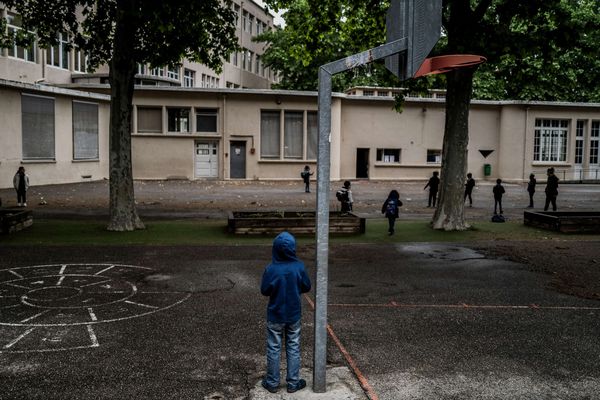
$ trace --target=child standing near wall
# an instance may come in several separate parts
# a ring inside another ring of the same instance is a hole
[[[310,173],[310,168],[307,164],[301,173],[301,176],[304,182],[305,186],[305,193],[310,193],[310,178],[314,173]]]
[[[494,214],[497,214],[497,209],[499,208],[500,215],[501,214],[503,214],[502,203],[502,197],[505,192],[505,190],[503,186],[502,185],[502,180],[497,178],[496,183],[497,184],[493,187],[494,201],[495,201],[494,206]]]

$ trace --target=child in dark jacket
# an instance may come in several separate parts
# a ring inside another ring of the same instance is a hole
[[[428,207],[432,207],[432,205],[435,209],[439,183],[440,185],[439,173],[438,171],[434,171],[432,176],[424,188],[424,190],[428,188],[429,187]]]
[[[310,166],[306,165],[301,173],[301,176],[305,185],[305,192],[308,193],[310,192],[310,178],[313,174],[315,174],[310,171]]]
[[[395,220],[399,217],[399,208],[403,203],[399,199],[399,194],[397,190],[392,190],[389,194],[382,207],[382,213],[388,218],[389,226],[388,233],[390,236],[394,234],[395,230],[394,228],[395,224]]]
[[[494,207],[494,214],[497,214],[497,210],[499,207],[500,214],[503,214],[502,205],[502,196],[505,192],[505,190],[501,183],[502,183],[502,179],[497,179],[496,184],[493,188],[494,200],[495,200]]]
[[[267,313],[267,373],[262,382],[262,386],[271,393],[277,393],[280,381],[280,375],[279,364],[283,337],[285,336],[286,357],[287,361],[287,392],[292,393],[302,389],[306,386],[306,381],[299,378],[300,362],[301,301],[301,294],[310,291],[311,283],[304,267],[304,263],[297,258],[295,237],[287,232],[283,232],[274,239],[272,251],[272,261],[264,270],[261,285],[261,293],[269,298]]]

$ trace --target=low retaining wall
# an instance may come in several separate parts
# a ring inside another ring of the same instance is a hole
[[[20,209],[21,208],[7,208],[5,209],[0,209],[0,234],[6,234],[13,233],[21,230],[33,225],[33,215],[32,211]]]
[[[273,212],[260,212],[234,211],[229,213],[228,222],[228,233],[254,235],[256,234],[275,235],[283,231],[287,231],[293,234],[315,234],[316,230],[316,221],[315,212],[299,212],[295,211]],[[361,234],[365,232],[365,219],[352,214],[345,214],[343,215],[339,212],[330,212],[329,225],[329,232],[332,234]]]
[[[529,226],[558,231],[565,233],[600,233],[600,211],[547,212],[542,212],[524,211],[524,224]]]

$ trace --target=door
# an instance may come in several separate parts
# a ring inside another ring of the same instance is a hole
[[[195,155],[195,178],[214,178],[218,177],[218,144],[215,142],[196,142]]]
[[[369,178],[369,148],[357,148],[356,163],[356,178]]]
[[[230,178],[235,179],[246,179],[246,141],[231,141],[230,144]]]

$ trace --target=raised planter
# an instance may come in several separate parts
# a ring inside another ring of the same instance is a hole
[[[524,211],[524,224],[530,226],[557,231],[565,233],[600,233],[600,211],[594,211],[544,212]]]
[[[33,224],[33,215],[32,211],[22,209],[18,208],[7,208],[3,209],[0,209],[0,234],[7,234],[16,232],[26,228]]]
[[[283,231],[287,231],[293,234],[315,234],[316,230],[316,221],[315,212],[284,211],[280,212],[260,212],[234,211],[229,213],[228,222],[228,232],[236,234],[257,235],[255,234],[274,235]],[[365,219],[352,214],[347,214],[343,215],[339,212],[330,212],[329,225],[329,231],[333,234],[361,234],[365,232]]]

